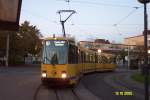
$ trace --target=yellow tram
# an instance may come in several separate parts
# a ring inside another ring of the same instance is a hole
[[[80,48],[75,45],[75,41],[74,40],[70,38],[65,38],[59,37],[57,38],[48,38],[43,41],[43,54],[41,68],[41,80],[43,84],[48,83],[48,84],[57,85],[72,85],[76,84],[83,74],[86,73],[98,71],[112,70],[111,71],[115,70],[116,66],[115,64],[101,63],[101,55],[99,55],[96,51],[90,50],[84,48]]]

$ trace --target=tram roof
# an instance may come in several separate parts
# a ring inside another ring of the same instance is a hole
[[[61,37],[49,37],[44,39],[45,40],[65,40],[69,42],[70,42],[70,43],[75,45],[75,41],[74,38],[70,37],[69,38]]]
[[[45,40],[66,40],[68,39],[62,37],[58,37],[52,38],[54,37],[49,37],[44,39]]]
[[[74,41],[74,38],[70,38],[60,37],[50,37],[43,39],[46,40],[70,40]]]

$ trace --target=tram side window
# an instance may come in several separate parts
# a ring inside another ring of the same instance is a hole
[[[95,63],[98,63],[98,56],[99,55],[95,54]]]
[[[86,53],[84,51],[83,55],[84,59],[84,63],[86,63]]]
[[[90,54],[88,53],[86,53],[86,63],[90,63]]]
[[[86,63],[86,53],[84,51],[84,63]]]
[[[84,63],[84,54],[85,53],[81,52],[81,63]]]
[[[87,53],[83,52],[83,62],[86,63],[86,54]]]
[[[78,49],[78,63],[81,63],[81,56],[80,49]]]
[[[94,63],[95,59],[94,60],[94,55],[92,53],[92,63]]]
[[[92,58],[91,63],[94,63],[94,55],[92,53]]]
[[[77,47],[73,46],[74,45],[69,45],[69,53],[68,57],[69,55],[68,60],[69,64],[74,64],[78,63],[78,54],[77,51],[78,53],[77,49],[78,51]]]
[[[90,63],[92,63],[92,55],[90,55]]]
[[[85,52],[85,63],[87,63],[87,54]]]
[[[90,63],[90,54],[88,54],[88,63]]]
[[[78,57],[78,47],[75,46],[75,63],[77,64],[79,60]]]
[[[88,63],[88,53],[86,53],[85,56],[85,63]]]
[[[90,54],[88,54],[88,57],[87,55],[88,58],[87,60],[89,64],[90,62]]]
[[[93,63],[95,63],[95,54],[93,54]]]

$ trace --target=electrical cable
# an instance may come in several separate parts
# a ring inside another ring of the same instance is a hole
[[[130,12],[129,13],[128,15],[122,18],[121,20],[118,21],[116,24],[117,25],[119,24],[128,18],[128,17],[131,16],[134,12],[137,11],[137,9],[141,8],[141,7],[132,7],[135,8],[135,9]],[[143,7],[143,6],[142,6]],[[115,24],[114,25],[115,25]]]
[[[53,23],[58,24],[56,21],[50,21],[50,19],[46,17],[42,16],[37,13],[34,12],[34,13],[25,9],[22,9],[24,12],[34,17],[36,17],[44,19],[45,21],[49,21]]]
[[[118,25],[125,20],[130,16],[136,11],[137,11],[137,9],[144,7],[143,6],[139,7],[132,7],[135,9],[130,12],[129,13],[128,15],[124,17],[115,24],[112,25],[116,28],[118,34],[119,32],[119,35],[122,35],[119,30]]]
[[[120,31],[118,27],[118,25],[140,25],[138,24],[121,24],[121,22],[123,22],[125,20],[134,13],[137,9],[142,8],[140,7],[133,7],[131,8],[135,8],[135,9],[131,11],[128,15],[124,17],[115,24],[112,26],[115,26],[116,29],[119,34],[120,34],[121,36]],[[128,7],[128,8],[132,6],[124,5],[119,5],[107,4],[92,2],[93,3],[89,2],[85,2],[88,4],[92,4],[105,6],[109,6],[124,7]],[[50,19],[46,17],[42,16],[37,13],[36,14],[31,12],[24,9],[23,9],[25,12],[35,17],[39,17],[47,21],[51,20]],[[93,26],[102,25],[111,26],[111,24],[76,24],[79,25],[89,25]],[[67,1],[69,6],[70,1],[71,0],[66,0],[66,3]],[[82,3],[83,5],[83,1],[78,2],[80,1],[73,1],[75,2]],[[53,23],[58,24],[56,21],[50,21]],[[75,25],[73,24],[67,24],[70,25]]]
[[[110,7],[125,7],[125,8],[132,8],[132,6],[129,5],[111,4],[111,3],[100,3],[100,2],[91,2],[91,1],[77,1],[77,0],[76,1],[72,1],[72,3],[80,3],[80,4],[90,4],[90,5],[98,5],[98,6],[110,6]],[[56,1],[64,1],[64,0],[56,0]],[[66,0],[65,1],[66,1]],[[68,0],[67,0],[68,1]]]

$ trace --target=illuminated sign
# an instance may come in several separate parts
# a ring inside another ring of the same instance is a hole
[[[46,41],[46,46],[64,46],[66,43],[66,41]]]
[[[64,46],[66,42],[64,41],[54,41],[55,46]]]

